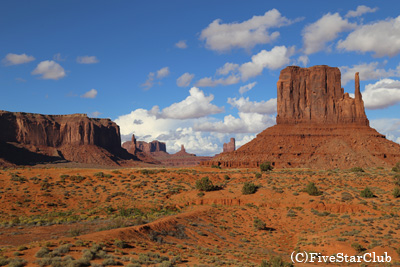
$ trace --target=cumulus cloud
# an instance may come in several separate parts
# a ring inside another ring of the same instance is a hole
[[[343,66],[339,67],[341,71],[342,85],[347,84],[350,80],[354,80],[355,75],[356,71],[360,73],[360,80],[371,80],[384,78],[394,76],[400,75],[399,70],[388,69],[390,70],[386,70],[381,66],[386,64],[386,62],[381,63],[377,62],[371,62],[369,63],[364,63],[351,66],[353,67]]]
[[[33,75],[42,75],[41,78],[44,79],[50,79],[57,80],[66,76],[66,75],[65,71],[61,65],[54,61],[47,60],[39,63],[35,69],[30,73]]]
[[[188,73],[186,72],[177,79],[177,85],[180,87],[185,87],[189,86],[191,82],[195,75],[193,74]]]
[[[169,67],[165,67],[157,71],[157,75],[156,77],[157,79],[161,79],[167,77],[170,73]]]
[[[83,64],[94,64],[99,62],[99,60],[95,57],[97,56],[78,56],[76,60],[78,62],[76,63]]]
[[[291,24],[292,21],[281,15],[279,11],[275,9],[273,9],[260,16],[254,16],[249,20],[239,23],[222,23],[221,19],[217,19],[210,23],[207,28],[203,29],[200,35],[200,40],[204,40],[207,48],[213,50],[221,52],[228,51],[234,48],[241,48],[250,49],[259,44],[264,44],[272,42],[279,36],[279,32],[275,31],[270,34],[268,30],[271,28],[275,28]]]
[[[376,57],[390,56],[394,56],[400,53],[400,15],[396,18],[383,20],[374,23],[363,25],[359,27],[349,34],[345,40],[339,40],[337,47],[348,51],[367,52],[374,52]]]
[[[53,58],[54,61],[65,61],[66,60],[65,56],[64,59],[61,55],[61,53],[58,53],[54,55]]]
[[[257,54],[252,56],[250,62],[245,63],[240,66],[239,71],[240,71],[242,80],[245,81],[253,77],[257,76],[261,74],[264,68],[267,68],[273,70],[278,69],[290,63],[290,57],[295,53],[295,47],[290,47],[288,48],[284,46],[276,46],[270,51],[263,50]]]
[[[182,49],[186,49],[188,47],[186,41],[187,40],[181,40],[175,44],[175,47]]]
[[[224,111],[223,107],[221,108],[215,105],[211,104],[211,102],[214,98],[213,94],[206,97],[203,91],[196,87],[192,87],[189,92],[190,94],[186,99],[180,102],[171,105],[165,108],[161,112],[158,106],[154,106],[150,112],[150,114],[154,115],[158,118],[181,119],[181,120],[199,118],[214,114],[220,113]]]
[[[180,151],[180,146],[183,144],[188,152],[200,155],[211,155],[222,152],[221,144],[218,144],[218,138],[214,135],[206,133],[194,131],[192,125],[194,120],[190,120],[168,119],[158,118],[147,110],[143,109],[137,109],[126,115],[119,116],[115,121],[119,126],[121,130],[122,140],[129,141],[133,133],[138,140],[149,142],[156,140],[162,141],[166,143],[168,153],[174,153]],[[139,120],[141,123],[137,123]]]
[[[207,77],[203,78],[196,82],[195,86],[202,87],[214,87],[220,85],[230,85],[238,83],[240,80],[241,79],[237,76],[235,75],[231,75],[225,78],[214,79],[211,77]]]
[[[4,59],[2,61],[3,64],[7,66],[16,65],[27,63],[28,63],[35,60],[36,59],[32,56],[29,56],[25,54],[18,54],[8,53]]]
[[[228,75],[229,73],[236,72],[238,70],[239,66],[239,64],[229,63],[225,63],[224,66],[218,69],[217,70],[217,74],[222,75]]]
[[[83,98],[94,98],[96,97],[98,92],[96,91],[98,90],[92,89],[90,90],[84,94],[80,96]]]
[[[91,113],[90,112],[89,117],[98,118],[102,113],[98,111],[95,111]]]
[[[234,98],[228,98],[228,102],[231,106],[235,107],[240,111],[238,112],[247,113],[269,114],[273,114],[277,112],[277,100],[276,98],[265,101],[258,102],[254,101],[250,101],[248,96],[247,98],[242,97],[238,99]]]
[[[309,60],[308,56],[304,55],[300,56],[299,57],[297,60],[298,64],[300,64],[304,67],[306,67],[308,65],[309,61]]]
[[[147,90],[154,86],[154,82],[155,84],[156,80],[160,80],[168,76],[170,73],[169,67],[164,67],[155,72],[150,72],[146,81],[141,86],[145,88]]]
[[[302,33],[303,39],[304,49],[304,53],[307,55],[315,53],[320,51],[326,48],[326,44],[331,41],[337,38],[339,33],[353,29],[356,25],[348,22],[348,20],[343,18],[337,13],[332,14],[328,13],[321,18],[317,21],[305,27]]]
[[[345,16],[345,17],[349,18],[354,17],[358,17],[366,13],[373,13],[377,11],[378,9],[377,7],[373,8],[368,7],[364,5],[361,5],[357,7],[356,10],[352,10],[348,12]]]
[[[207,132],[228,133],[230,134],[235,133],[258,133],[270,126],[275,125],[275,116],[255,113],[250,113],[238,112],[239,118],[229,115],[225,116],[223,121],[209,121],[201,123],[196,123],[193,128],[194,130],[199,131]]]
[[[365,86],[365,90],[361,93],[364,101],[365,107],[368,109],[382,109],[400,103],[400,81],[396,80],[388,79],[383,79],[373,84],[369,84]]]
[[[370,120],[370,123],[371,127],[375,128],[378,132],[383,134],[386,135],[386,138],[392,141],[396,142],[400,144],[400,119],[394,118],[381,118],[383,119],[378,119]]]
[[[246,85],[242,86],[239,88],[239,92],[240,94],[244,94],[246,92],[251,90],[257,83],[258,82],[252,82],[254,83],[250,83]]]

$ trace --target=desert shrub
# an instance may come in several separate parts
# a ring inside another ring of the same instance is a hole
[[[305,190],[309,195],[314,196],[318,196],[322,194],[322,192],[317,188],[313,182],[310,182],[307,186]]]
[[[400,162],[397,162],[396,164],[392,169],[393,172],[400,172]]]
[[[224,175],[224,179],[226,180],[230,180],[230,177],[228,175]]]
[[[349,171],[354,172],[364,172],[364,170],[360,167],[354,167]]]
[[[399,187],[395,187],[393,191],[393,195],[395,198],[399,198],[400,196],[400,188]]]
[[[4,266],[8,264],[10,260],[9,259],[2,256],[0,256],[0,266]]]
[[[266,223],[257,217],[255,217],[253,221],[253,225],[256,230],[262,230],[266,229]]]
[[[255,174],[256,179],[257,178],[258,179],[262,177],[262,174],[258,172]]]
[[[11,259],[8,264],[9,267],[22,267],[26,265],[27,263],[27,261],[21,258],[14,258],[16,259]]]
[[[201,190],[199,191],[204,191],[209,192],[207,191],[212,191],[216,188],[215,187],[212,182],[208,177],[204,177],[199,180],[196,181],[196,189]]]
[[[116,261],[112,258],[107,258],[109,259],[105,259],[102,263],[103,266],[115,266],[120,265],[118,266],[124,265],[120,262]]]
[[[115,240],[114,245],[117,247],[122,249],[123,248],[127,248],[128,246],[128,245],[125,241],[121,240]]]
[[[371,191],[369,187],[366,187],[365,189],[361,191],[360,196],[366,198],[373,198],[374,196],[373,192]]]
[[[272,166],[271,162],[264,162],[260,164],[260,170],[263,172],[265,172],[273,170],[273,166]]]
[[[92,174],[97,177],[102,178],[104,177],[104,173],[102,172],[99,172]]]
[[[35,257],[40,258],[42,258],[46,256],[50,253],[50,251],[47,247],[43,247],[39,249],[35,255]]]
[[[349,201],[354,199],[354,197],[352,196],[353,195],[347,192],[343,192],[341,195],[342,197],[342,201]]]
[[[290,267],[294,266],[293,264],[289,262],[285,262],[281,257],[277,256],[275,258],[275,256],[271,258],[270,261],[264,260],[262,261],[260,266],[263,267]]]
[[[257,191],[258,187],[259,186],[257,186],[253,183],[249,182],[245,182],[242,188],[242,194],[246,195],[250,194],[254,194]]]
[[[363,246],[358,243],[354,243],[350,246],[353,248],[358,252],[356,253],[360,253],[366,250]]]
[[[217,165],[212,165],[211,168],[214,168],[221,169],[221,167]]]
[[[395,185],[400,186],[400,174],[396,174],[393,178],[394,182]]]

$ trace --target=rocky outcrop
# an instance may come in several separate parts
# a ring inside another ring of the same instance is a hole
[[[226,152],[232,152],[236,150],[235,142],[235,138],[231,138],[230,141],[231,142],[225,143],[223,145],[223,153]]]
[[[266,129],[250,142],[244,145],[234,152],[221,153],[208,162],[203,162],[202,165],[209,166],[216,165],[226,167],[257,167],[263,162],[269,161],[276,167],[289,167],[332,168],[373,167],[384,166],[389,167],[400,161],[400,145],[387,139],[369,126],[369,122],[365,114],[364,105],[360,91],[359,76],[357,72],[355,76],[355,97],[351,98],[348,94],[343,92],[340,82],[341,77],[339,69],[326,66],[317,66],[306,68],[291,66],[282,70],[277,85],[278,96],[277,107],[277,125]]]
[[[2,150],[0,157],[6,160],[11,158],[11,162],[16,161],[20,164],[29,164],[44,160],[45,161],[64,160],[84,163],[106,165],[119,165],[118,161],[125,159],[137,159],[124,151],[121,147],[120,131],[118,125],[113,122],[109,119],[98,119],[90,118],[83,114],[61,115],[46,115],[29,113],[0,111],[0,141],[2,146],[7,148],[7,150]]]
[[[149,143],[142,141],[138,141],[136,145],[136,147],[145,153],[148,154],[156,152],[166,152],[166,145],[165,143],[155,140]]]
[[[356,80],[355,99],[351,98],[341,87],[341,75],[339,69],[323,65],[306,68],[302,68],[295,66],[291,66],[286,68],[281,71],[277,85],[277,110],[278,114],[276,120],[277,124],[319,123],[328,124],[346,124],[369,125],[369,122],[365,114],[363,101],[360,93],[358,72],[356,75]]]

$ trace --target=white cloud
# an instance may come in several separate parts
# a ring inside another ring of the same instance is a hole
[[[243,64],[240,66],[239,71],[240,71],[242,80],[245,81],[253,77],[257,76],[261,74],[264,68],[267,68],[273,70],[278,69],[290,63],[290,57],[295,53],[295,47],[290,47],[288,48],[284,46],[276,46],[269,51],[263,50],[257,54],[252,56],[251,61]]]
[[[182,49],[186,49],[188,47],[186,41],[187,40],[181,40],[175,44],[175,47]]]
[[[54,61],[65,61],[66,59],[67,58],[63,58],[61,55],[61,53],[58,53],[54,55],[53,58]]]
[[[177,79],[177,85],[180,87],[185,87],[189,86],[191,82],[195,75],[193,74],[188,73],[186,72]]]
[[[207,28],[203,29],[200,35],[200,40],[205,40],[206,46],[208,49],[215,50],[220,52],[227,51],[233,48],[240,48],[251,49],[256,45],[269,43],[275,40],[280,35],[277,31],[270,33],[267,31],[271,28],[275,28],[291,24],[290,20],[282,16],[278,10],[273,9],[260,16],[254,16],[249,20],[239,23],[229,23],[227,24],[221,23],[221,19],[217,19],[210,23]]]
[[[249,91],[258,83],[256,82],[252,82],[254,83],[250,83],[246,85],[242,86],[239,88],[239,92],[240,94],[244,94],[244,93]]]
[[[239,64],[229,63],[225,63],[224,66],[216,70],[217,74],[222,75],[227,75],[232,72],[236,72],[238,70],[239,66]]]
[[[354,17],[358,17],[366,13],[372,13],[377,11],[378,9],[377,7],[373,8],[368,7],[364,5],[359,5],[356,10],[353,11],[353,10],[350,11],[344,16],[349,18]]]
[[[369,84],[365,86],[365,90],[361,93],[364,101],[365,107],[368,109],[382,109],[400,103],[400,81],[396,80],[388,79],[383,79],[373,84]]]
[[[386,138],[400,144],[400,119],[394,118],[389,119],[385,118],[381,118],[383,119],[378,119],[370,120],[370,123],[371,127],[375,128],[379,133],[386,135]]]
[[[367,52],[374,52],[376,57],[390,56],[394,56],[400,53],[400,16],[396,17],[398,18],[384,20],[361,26],[349,34],[345,40],[339,40],[337,47],[348,51]]]
[[[354,80],[355,75],[356,71],[360,73],[360,80],[371,80],[384,78],[394,76],[399,76],[399,70],[392,70],[394,69],[385,70],[379,66],[386,64],[386,61],[382,64],[378,62],[372,62],[370,63],[364,63],[357,65],[353,65],[353,67],[343,66],[339,67],[341,71],[341,75],[342,79],[341,80],[343,85],[347,84],[350,80]]]
[[[155,115],[159,118],[179,119],[183,120],[186,119],[190,119],[199,118],[214,114],[220,113],[225,110],[210,103],[214,99],[214,95],[205,96],[204,92],[196,87],[192,87],[189,92],[190,94],[186,99],[180,102],[171,105],[167,107],[160,111],[158,106],[154,106],[150,112],[150,114]]]
[[[83,64],[94,64],[99,62],[99,60],[95,57],[97,56],[78,56],[76,60],[78,62],[76,63]]]
[[[158,140],[166,143],[168,153],[174,153],[179,151],[182,144],[184,145],[188,153],[194,153],[198,155],[212,155],[221,152],[222,148],[222,144],[218,144],[218,139],[213,135],[206,133],[194,131],[191,126],[195,120],[163,119],[158,118],[147,110],[143,109],[137,109],[128,114],[120,116],[114,121],[120,126],[120,128],[123,141],[130,140],[132,134],[135,134],[137,140],[149,142],[154,140]]]
[[[304,67],[306,67],[308,65],[309,61],[309,60],[308,56],[304,55],[301,56],[300,55],[297,61],[298,61],[298,64],[300,64]]]
[[[275,116],[255,113],[250,113],[238,112],[239,118],[235,118],[234,116],[230,115],[225,116],[223,121],[209,121],[195,124],[193,129],[197,131],[209,132],[226,133],[232,134],[233,133],[258,133],[270,126],[275,125]]]
[[[98,111],[95,111],[91,113],[90,112],[89,117],[98,118],[102,113]]]
[[[50,79],[57,80],[66,76],[65,69],[64,71],[63,67],[54,61],[52,61],[46,60],[39,63],[35,69],[30,73],[33,75],[42,75],[41,78],[44,79]]]
[[[4,59],[2,61],[3,64],[7,66],[16,65],[27,63],[31,62],[32,61],[36,59],[32,56],[29,56],[25,54],[19,54],[21,55],[10,53],[8,53]]]
[[[94,98],[96,97],[98,92],[96,91],[98,90],[92,89],[90,90],[84,94],[80,96],[83,98]]]
[[[238,83],[240,80],[241,79],[237,76],[235,75],[231,75],[227,77],[226,78],[214,79],[211,77],[207,77],[203,78],[196,82],[195,86],[202,87],[214,87],[218,85],[230,85]]]
[[[254,139],[257,136],[255,135],[245,135],[241,138],[243,139],[236,139],[235,141],[236,149],[240,148],[240,147]]]
[[[169,67],[165,67],[157,71],[157,79],[161,79],[166,77],[170,74]]]
[[[348,22],[348,20],[343,18],[337,13],[332,14],[328,13],[321,18],[317,21],[305,27],[302,34],[303,35],[304,51],[306,55],[312,54],[322,50],[326,48],[326,43],[327,43],[337,38],[339,33],[349,30],[353,29],[356,25]]]
[[[143,87],[147,90],[154,86],[154,84],[156,79],[160,80],[166,77],[170,74],[169,67],[164,67],[160,69],[155,73],[156,72],[150,72],[146,81],[146,82],[141,85]]]
[[[228,98],[228,103],[239,110],[239,112],[246,113],[250,113],[269,114],[273,114],[277,112],[277,100],[276,98],[265,101],[258,102],[254,101],[254,102],[250,101],[248,96],[247,98],[242,97],[238,99],[234,98]]]

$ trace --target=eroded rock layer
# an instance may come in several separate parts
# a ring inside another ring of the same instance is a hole
[[[306,68],[291,66],[282,70],[277,85],[278,96],[277,103],[277,125],[266,129],[250,142],[233,152],[219,154],[210,161],[201,163],[207,166],[216,165],[227,167],[257,167],[263,162],[269,161],[277,167],[341,168],[391,166],[400,160],[400,145],[388,140],[374,129],[369,126],[369,122],[365,114],[364,105],[360,91],[359,78],[358,72],[355,76],[355,97],[351,98],[341,87],[341,75],[339,69],[326,66],[317,66]]]
[[[64,160],[82,163],[105,165],[118,165],[120,160],[137,159],[121,148],[121,142],[119,128],[116,124],[109,119],[98,119],[90,118],[83,114],[61,115],[46,115],[29,113],[0,111],[0,148],[0,157],[9,162],[17,164],[33,164],[43,162],[51,162],[59,160]]]

